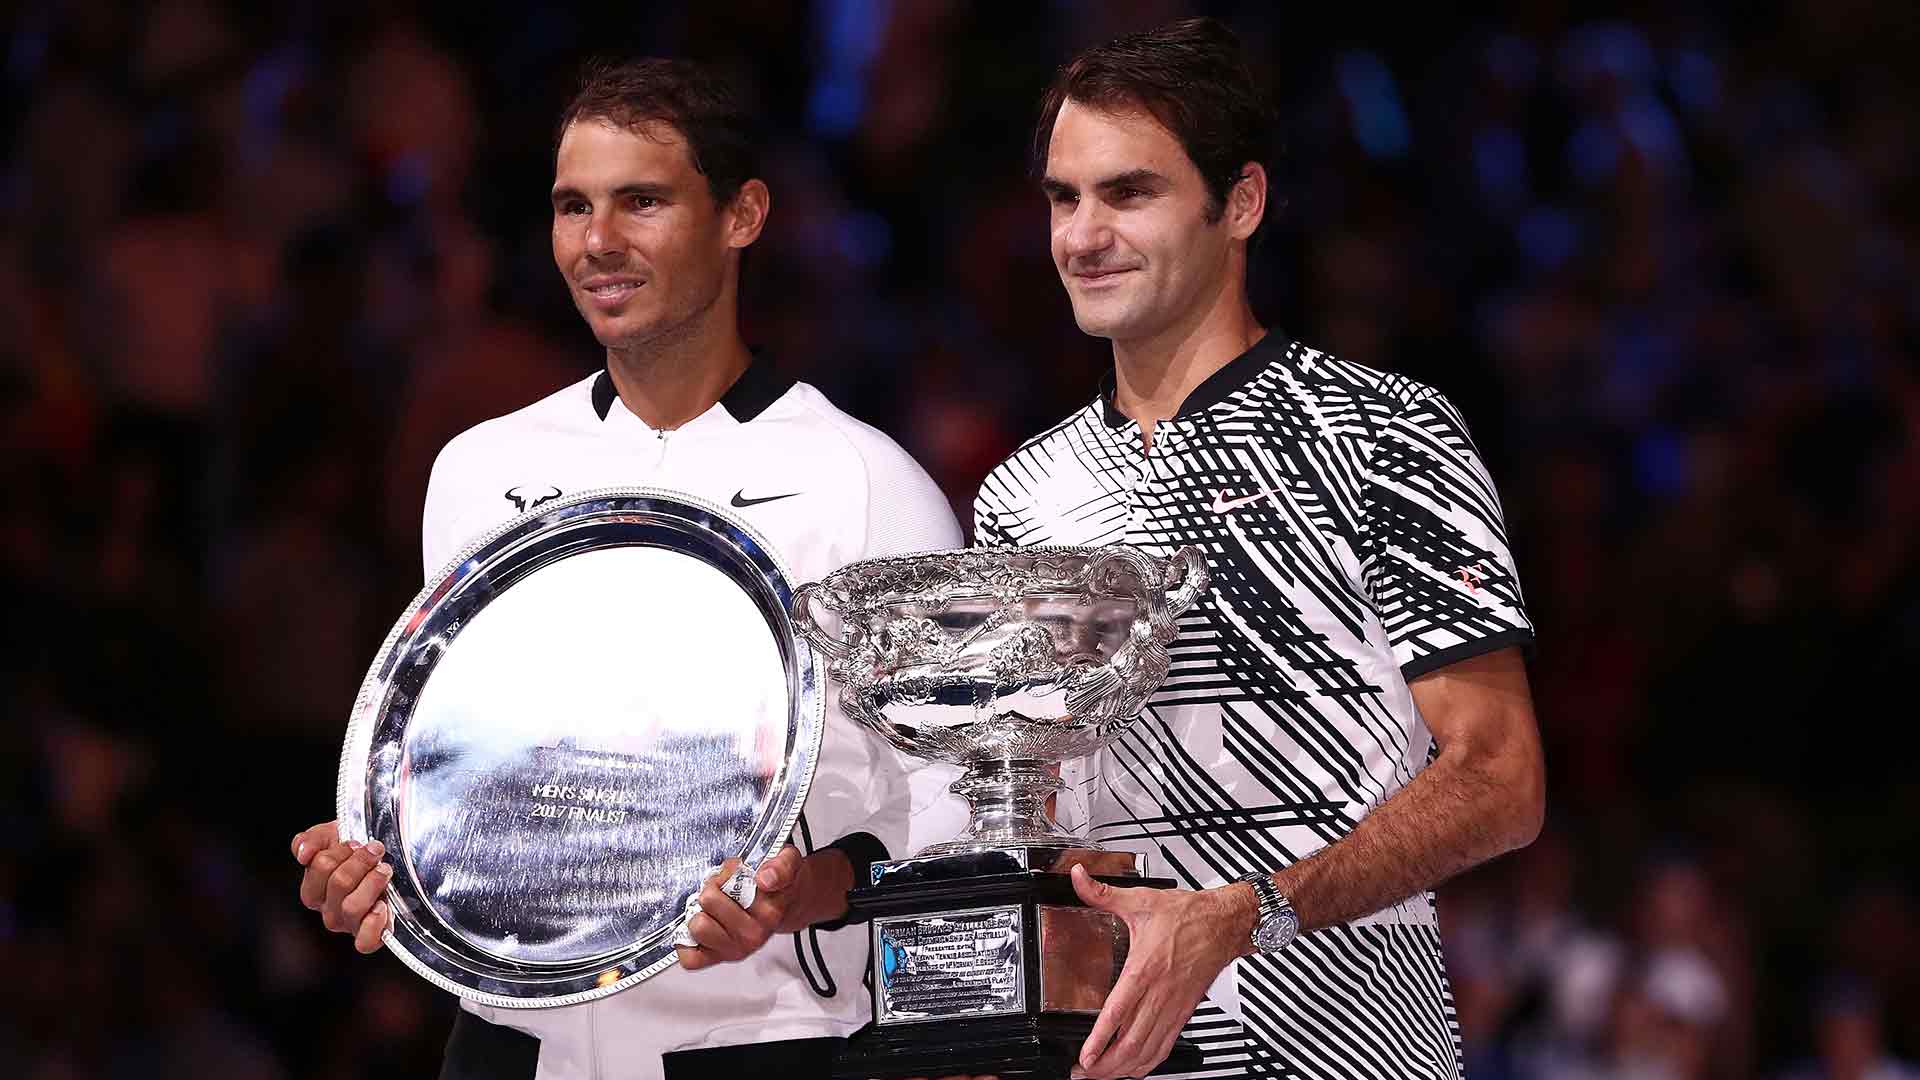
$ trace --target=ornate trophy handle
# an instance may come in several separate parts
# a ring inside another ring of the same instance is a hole
[[[1167,607],[1171,617],[1177,617],[1188,609],[1207,588],[1209,578],[1203,553],[1196,546],[1188,545],[1181,548],[1175,553],[1168,569],[1168,586]]]
[[[796,633],[814,647],[834,661],[843,659],[851,652],[848,646],[825,633],[814,619],[812,612],[812,601],[824,591],[820,582],[810,582],[800,586],[794,591],[789,614]]]
[[[1103,663],[1085,666],[1075,671],[1068,689],[1067,703],[1072,716],[1099,725],[1111,723],[1138,708],[1141,700],[1129,700],[1147,677],[1157,686],[1167,667],[1165,643],[1175,636],[1174,614],[1163,584],[1170,576],[1170,567],[1130,546],[1119,544],[1101,549],[1086,565],[1086,587],[1091,594],[1131,599],[1137,612],[1127,642]],[[1116,588],[1114,574],[1124,573],[1138,583]]]

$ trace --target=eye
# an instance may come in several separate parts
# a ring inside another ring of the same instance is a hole
[[[576,216],[590,212],[590,206],[583,200],[570,200],[561,204],[559,211],[562,216]]]
[[[661,200],[657,197],[645,195],[635,195],[629,197],[628,204],[631,209],[643,212],[654,210],[661,205]]]
[[[1115,191],[1115,202],[1125,202],[1145,197],[1148,193],[1142,189],[1131,187],[1124,187]]]

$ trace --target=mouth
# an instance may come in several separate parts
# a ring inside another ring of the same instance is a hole
[[[613,279],[588,279],[579,285],[580,292],[596,306],[605,309],[617,309],[645,285],[645,281],[631,278]]]
[[[1115,268],[1072,272],[1070,276],[1075,283],[1083,288],[1099,288],[1117,285],[1125,275],[1134,272],[1134,268]]]

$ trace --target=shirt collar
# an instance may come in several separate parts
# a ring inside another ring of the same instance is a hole
[[[761,353],[756,352],[749,366],[720,398],[718,403],[736,422],[744,424],[755,419],[795,384],[793,379],[781,375]],[[607,420],[618,395],[608,370],[604,368],[595,377],[591,390],[592,406],[601,421]]]
[[[1287,354],[1289,339],[1276,328],[1270,330],[1261,340],[1209,376],[1190,393],[1177,409],[1173,419],[1178,420],[1204,411],[1223,402],[1250,383],[1272,363]],[[1131,418],[1118,410],[1114,404],[1116,377],[1114,369],[1109,367],[1099,383],[1099,403],[1106,426],[1118,429],[1132,422]]]

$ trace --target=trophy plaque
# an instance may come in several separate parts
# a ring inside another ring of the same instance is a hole
[[[679,493],[626,487],[594,491],[542,505],[477,540],[433,577],[401,616],[374,660],[353,708],[336,792],[342,839],[381,840],[395,869],[386,897],[394,917],[385,941],[398,957],[429,981],[463,998],[509,1009],[568,1005],[615,993],[672,964],[690,904],[714,869],[730,857],[743,861],[728,890],[748,904],[752,870],[787,840],[811,780],[823,731],[824,703],[814,653],[797,639],[788,616],[791,579],[763,539],[732,513]]]
[[[846,713],[910,756],[966,767],[950,790],[968,799],[972,815],[962,835],[870,869],[870,879],[849,895],[850,910],[871,920],[873,1022],[850,1039],[838,1058],[835,1075],[851,1080],[962,1074],[1066,1078],[1126,960],[1125,924],[1079,901],[1068,873],[1078,863],[1103,882],[1132,887],[1173,887],[1173,880],[1145,876],[1135,853],[1110,849],[1067,833],[1050,817],[1049,798],[1060,789],[1059,762],[1092,752],[1124,731],[1167,675],[1177,619],[1207,587],[1204,558],[1190,546],[1163,560],[1122,544],[1105,547],[1001,547],[863,560],[796,590],[792,615],[796,630],[826,656]],[[1199,1051],[1183,1040],[1161,1070],[1196,1068]],[[816,608],[836,618],[838,634],[823,629]]]

